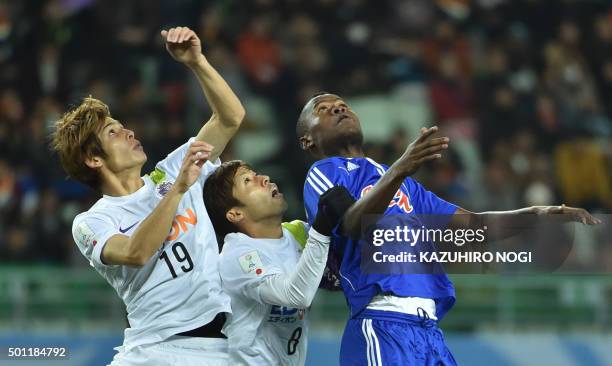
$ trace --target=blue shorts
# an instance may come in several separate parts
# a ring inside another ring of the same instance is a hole
[[[458,365],[445,343],[442,332],[437,326],[436,322],[428,318],[394,312],[366,309],[358,316],[348,320],[342,340],[340,356],[340,365],[345,366],[373,366],[386,365],[417,366],[426,365],[437,366]]]

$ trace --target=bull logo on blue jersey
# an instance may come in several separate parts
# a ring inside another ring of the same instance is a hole
[[[413,211],[413,207],[410,202],[410,198],[408,194],[404,193],[401,189],[398,189],[393,198],[389,203],[388,208],[391,208],[396,206],[406,213],[409,213]],[[361,190],[360,198],[365,196],[373,187],[373,185],[368,185]]]

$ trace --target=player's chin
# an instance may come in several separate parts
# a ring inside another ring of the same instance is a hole
[[[348,142],[352,143],[359,144],[363,143],[363,134],[361,129],[358,124],[353,124],[349,126],[345,126],[341,129],[337,130],[334,135],[329,137],[327,142],[331,145],[335,146],[339,144],[344,144]]]
[[[132,150],[132,154],[134,154],[136,156],[145,156],[146,158],[146,154],[142,146],[140,146]]]
[[[288,203],[287,202],[283,196],[281,196],[281,197],[277,199],[281,202],[279,202],[279,206],[282,212],[286,211],[288,207]]]
[[[145,152],[143,151],[142,151],[138,153],[136,157],[135,155],[135,160],[139,162],[137,163],[143,164],[147,162],[148,158]]]
[[[349,135],[362,135],[362,132],[361,127],[359,123],[354,121],[350,121],[352,122],[346,124],[343,129],[343,133]]]

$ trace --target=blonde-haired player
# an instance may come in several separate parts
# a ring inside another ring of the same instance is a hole
[[[134,133],[112,117],[107,106],[96,98],[87,98],[75,109],[66,113],[57,123],[53,144],[68,175],[98,191],[102,196],[91,208],[74,219],[73,235],[78,247],[91,264],[115,289],[126,305],[130,327],[125,330],[124,342],[111,365],[227,365],[227,341],[221,333],[226,314],[230,312],[230,298],[222,291],[218,268],[218,251],[214,233],[202,196],[204,181],[220,164],[218,157],[241,124],[245,112],[240,102],[223,79],[213,68],[202,53],[200,40],[193,31],[184,26],[160,32],[168,51],[173,58],[189,67],[197,78],[213,111],[212,116],[196,135],[157,164],[155,171],[141,177],[141,169],[148,158]]]

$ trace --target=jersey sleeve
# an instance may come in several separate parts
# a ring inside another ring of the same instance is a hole
[[[221,275],[224,287],[229,286],[228,291],[236,291],[242,295],[261,304],[269,304],[305,308],[309,307],[316,292],[319,283],[323,274],[329,248],[330,238],[310,229],[308,235],[308,240],[294,271],[285,273],[280,270],[265,272],[259,268],[265,267],[260,255],[261,251],[255,250],[239,257],[240,269],[245,273],[253,273],[258,277],[248,276],[240,276],[239,281],[234,283],[230,282],[225,282],[227,277],[222,268]]]
[[[195,137],[191,137],[187,142],[168,154],[166,158],[157,163],[155,173],[162,179],[166,176],[172,180],[175,180],[179,174],[182,163],[191,143],[195,141]],[[222,164],[218,157],[215,161],[207,161],[202,168],[201,174],[198,180],[203,184],[207,177],[217,168]]]
[[[308,224],[312,226],[317,213],[319,197],[327,190],[335,186],[345,186],[350,192],[348,172],[344,169],[340,169],[339,160],[331,159],[322,163],[313,165],[308,172],[305,180],[303,196]]]
[[[115,265],[108,265],[104,263],[101,258],[102,251],[107,241],[114,235],[121,234],[115,226],[109,217],[99,214],[89,214],[76,217],[73,223],[72,231],[73,237],[79,249],[88,260],[93,267],[115,267]]]
[[[417,213],[427,215],[450,215],[454,214],[458,207],[457,206],[442,199],[432,192],[427,190],[419,183],[415,180],[408,178],[405,182],[411,186],[410,195],[414,202],[414,205],[419,209]]]

